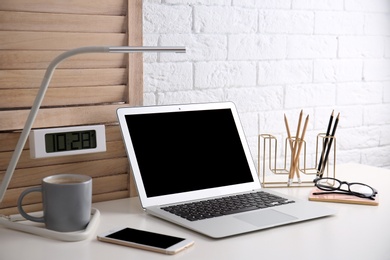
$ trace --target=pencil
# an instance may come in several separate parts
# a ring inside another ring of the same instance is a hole
[[[294,178],[295,168],[295,159],[294,161],[296,150],[297,152],[297,144],[299,137],[299,131],[301,127],[302,117],[303,111],[302,109],[300,115],[299,113],[299,118],[298,123],[297,132],[295,136],[295,141],[292,147],[291,158],[290,173],[289,171],[288,177],[287,186],[291,186],[289,185],[292,184]]]
[[[304,139],[307,128],[308,123],[309,119],[309,115],[307,115],[305,122],[304,127],[302,131],[301,137],[299,139],[299,145],[298,150],[295,156],[294,161],[294,166],[297,166],[299,161],[299,157]],[[299,169],[297,169],[297,174],[299,184],[300,182]]]
[[[297,153],[296,155],[298,145],[300,142],[299,136],[302,120],[303,114],[303,110],[301,110],[299,117],[297,129],[296,134],[296,139],[294,147],[294,155],[293,159],[294,163],[294,170],[291,177],[293,180],[295,171],[297,174],[298,179],[300,180],[300,176],[299,171],[297,168],[298,165],[295,162],[295,156],[297,156]]]
[[[322,151],[321,156],[319,160],[318,167],[318,174],[320,174],[321,173],[322,163],[323,158],[325,154],[326,148],[328,141],[329,136],[332,123],[333,122],[334,110],[333,110],[331,115],[329,121],[328,125],[324,142]]]
[[[333,138],[335,135],[337,127],[339,120],[340,113],[338,113],[338,115],[335,121],[332,132],[330,138],[328,146],[327,144],[327,149],[321,169],[320,176],[321,178],[322,176],[324,171],[328,158],[331,148],[333,140]]]

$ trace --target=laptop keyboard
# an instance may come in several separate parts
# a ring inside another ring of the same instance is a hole
[[[207,200],[164,207],[161,208],[166,211],[191,221],[193,221],[227,215],[243,212],[259,209],[277,206],[292,203],[294,203],[294,201],[262,191],[239,195],[235,195],[226,197]]]

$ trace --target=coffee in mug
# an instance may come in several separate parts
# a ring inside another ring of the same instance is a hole
[[[42,180],[41,186],[29,188],[22,192],[18,200],[17,206],[20,214],[25,218],[32,221],[45,223],[46,228],[52,230],[62,232],[68,232],[77,231],[85,229],[89,222],[91,215],[92,193],[92,178],[86,175],[70,174],[60,174],[47,177]],[[35,217],[28,214],[23,210],[22,205],[23,197],[32,192],[42,192],[43,213],[43,217]]]

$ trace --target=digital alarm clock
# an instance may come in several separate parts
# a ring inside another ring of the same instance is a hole
[[[29,137],[30,147],[30,154],[31,158],[42,158],[51,157],[72,155],[94,153],[106,151],[105,125],[93,125],[91,126],[82,126],[70,127],[52,128],[31,130]]]

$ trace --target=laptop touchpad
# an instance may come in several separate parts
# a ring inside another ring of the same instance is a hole
[[[254,212],[249,213],[251,214],[244,214],[236,216],[234,217],[236,218],[243,221],[259,227],[273,226],[277,224],[288,223],[298,218],[286,214],[270,209],[272,210],[265,210]]]

